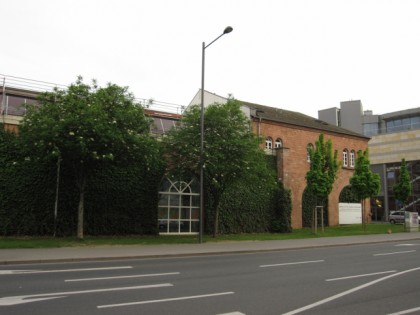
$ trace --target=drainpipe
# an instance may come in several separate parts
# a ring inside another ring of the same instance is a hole
[[[262,118],[258,115],[261,113],[265,113],[264,112],[263,110],[256,110],[256,116],[257,116],[259,120],[258,125],[258,137],[260,136],[261,132],[260,133],[261,126],[261,122]]]
[[[2,95],[2,99],[1,104],[0,113],[3,117],[3,124],[5,121],[4,113],[5,103],[5,77],[3,77],[3,82]]]

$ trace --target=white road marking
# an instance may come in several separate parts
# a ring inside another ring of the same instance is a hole
[[[98,309],[107,308],[121,307],[128,306],[146,304],[167,302],[184,300],[193,299],[212,297],[225,295],[234,294],[234,292],[229,291],[231,292],[225,292],[209,294],[190,296],[181,297],[155,300],[140,301],[134,302],[125,303],[117,304],[103,305],[97,306]]]
[[[395,313],[389,314],[387,315],[399,315],[408,314],[416,312],[420,310],[420,307],[416,307],[418,308],[407,309],[409,310],[400,311]]]
[[[0,306],[12,306],[22,304],[49,300],[61,298],[66,297],[64,296],[54,296],[54,297],[34,298],[28,299],[24,299],[21,297],[14,297],[6,298],[5,300],[1,299],[0,300]]]
[[[406,247],[413,246],[420,246],[420,244],[396,244],[398,245],[393,245],[397,247],[402,246],[400,247],[404,246],[408,246]]]
[[[174,284],[166,283],[162,283],[164,284],[147,285],[128,287],[111,288],[103,289],[76,291],[61,292],[40,294],[19,296],[6,297],[0,298],[0,306],[7,306],[33,302],[49,299],[56,298],[65,297],[69,295],[85,294],[92,293],[112,292],[117,291],[122,291],[153,288],[170,287]]]
[[[0,275],[9,275],[20,274],[29,273],[33,272],[33,270],[0,270]]]
[[[324,281],[332,281],[343,280],[355,278],[364,277],[372,276],[377,275],[391,273],[395,273],[396,271],[397,270],[393,270],[389,271],[379,272],[375,273],[363,274],[351,276],[337,278],[327,279]]]
[[[416,250],[411,250],[409,251],[401,251],[397,252],[383,253],[375,254],[372,256],[380,256],[393,255],[402,254],[416,252]]]
[[[89,281],[108,280],[118,279],[137,278],[146,277],[163,276],[174,275],[178,275],[181,273],[179,272],[173,272],[169,273],[151,274],[133,275],[123,276],[105,277],[91,278],[73,279],[65,280],[65,282],[76,282]]]
[[[329,302],[342,297],[358,291],[373,285],[380,282],[387,280],[391,278],[405,274],[411,272],[420,270],[420,267],[416,267],[418,268],[415,268],[396,273],[384,277],[367,283],[356,287],[352,289],[343,292],[332,296],[314,303],[308,305],[295,310],[289,311],[291,312],[284,313],[281,315],[292,315],[297,314],[301,312],[306,311],[313,308]]]
[[[74,272],[95,271],[112,270],[131,269],[134,267],[130,266],[123,266],[119,267],[114,267],[92,268],[71,269],[57,270],[0,270],[0,275],[8,275],[27,274],[32,274],[51,273],[55,273]]]
[[[246,315],[246,314],[239,312],[233,312],[229,313],[217,314],[218,315]]]
[[[283,263],[277,264],[263,265],[258,266],[262,268],[268,267],[283,266],[292,265],[305,264],[316,263],[325,262],[325,260],[316,260],[312,261],[305,261],[299,262]]]

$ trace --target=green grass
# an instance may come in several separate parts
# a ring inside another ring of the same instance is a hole
[[[35,248],[83,247],[90,246],[106,246],[129,245],[148,245],[171,244],[193,244],[198,243],[198,235],[189,236],[169,235],[163,235],[161,236],[111,236],[95,237],[87,236],[82,241],[76,238],[30,237],[6,237],[0,238],[0,249]],[[314,234],[311,229],[307,228],[294,230],[292,233],[266,233],[244,234],[221,235],[216,238],[206,235],[202,238],[204,242],[252,241],[277,240],[312,238],[325,237],[335,237],[355,235],[362,235],[392,233],[400,233],[405,231],[403,225],[378,224],[368,224],[365,231],[361,225],[351,225],[332,227],[326,227],[323,233],[319,227],[317,234]]]

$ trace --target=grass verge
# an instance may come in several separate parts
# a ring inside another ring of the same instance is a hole
[[[69,237],[62,238],[44,237],[4,237],[0,238],[0,249],[37,248],[81,247],[88,246],[148,245],[171,244],[193,244],[198,242],[198,235],[163,235],[157,236],[143,235],[141,236],[88,236],[81,240]],[[323,233],[320,227],[315,235],[310,228],[299,229],[295,230],[291,233],[266,233],[244,234],[221,235],[215,238],[206,235],[202,238],[204,242],[248,241],[280,240],[310,238],[327,237],[335,237],[355,235],[362,235],[392,233],[400,233],[405,231],[403,225],[378,224],[368,224],[364,230],[362,225],[350,225],[331,227],[326,227]]]

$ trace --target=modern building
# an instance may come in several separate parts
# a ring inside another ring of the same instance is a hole
[[[420,213],[420,108],[415,108],[378,115],[374,115],[371,111],[363,111],[362,101],[349,101],[340,103],[340,108],[331,108],[318,111],[318,118],[359,133],[371,138],[368,144],[370,161],[372,170],[381,176],[381,190],[378,196],[372,199],[372,215],[374,220],[388,221],[388,216],[390,211],[402,209],[403,205],[394,196],[393,187],[398,181],[401,159],[405,159],[411,176],[412,184],[412,193],[406,210]]]
[[[334,148],[339,154],[339,159],[342,163],[338,176],[328,200],[328,225],[333,226],[339,224],[339,202],[340,194],[345,187],[349,185],[349,179],[353,175],[355,163],[355,153],[359,150],[366,150],[369,138],[361,134],[297,112],[241,101],[243,112],[249,116],[254,132],[266,139],[262,145],[268,154],[273,154],[277,156],[277,170],[279,179],[284,183],[285,187],[291,190],[292,196],[292,228],[301,228],[303,224],[302,202],[306,187],[306,174],[309,170],[310,165],[308,157],[308,146],[314,146],[320,135],[324,134],[326,140],[331,139]],[[206,106],[215,102],[224,104],[228,99],[206,91],[204,95],[204,105]],[[200,89],[189,105],[201,104],[201,94]]]
[[[28,106],[37,105],[37,98],[40,93],[53,90],[55,88],[64,89],[67,87],[51,83],[9,76],[0,76],[1,83],[0,92],[0,123],[3,123],[5,130],[17,131],[18,126],[26,113]],[[175,126],[176,123],[181,117],[182,106],[143,99],[136,99],[139,103],[144,105],[146,114],[150,116],[153,121],[150,132],[155,136],[160,136],[164,134],[170,129]]]

